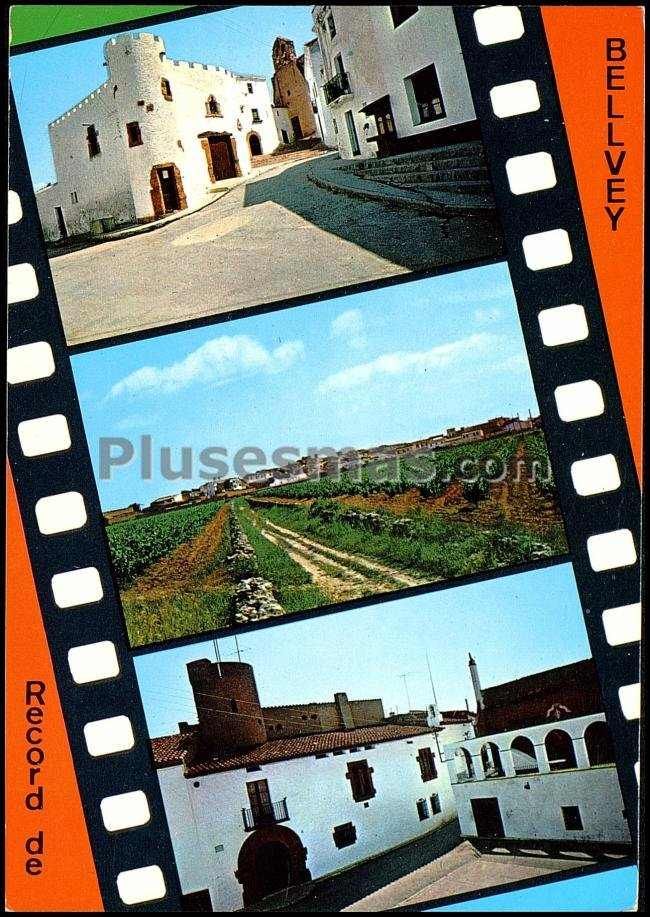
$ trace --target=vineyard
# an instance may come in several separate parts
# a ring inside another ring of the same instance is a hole
[[[452,482],[462,479],[484,481],[488,484],[502,476],[517,452],[522,449],[539,463],[539,481],[549,478],[550,466],[546,443],[542,433],[536,432],[528,434],[516,434],[444,449],[432,450],[412,457],[379,461],[362,467],[354,476],[344,472],[339,477],[328,477],[259,490],[257,495],[263,497],[289,497],[294,499],[329,498],[352,495],[366,496],[374,493],[399,494],[414,487],[418,488],[423,496],[435,496],[443,493]]]
[[[555,556],[566,551],[564,531],[554,497],[554,484],[543,434],[534,431],[407,457],[396,466],[393,461],[375,462],[355,474],[257,490],[255,494],[191,505],[155,515],[145,515],[110,525],[107,532],[131,642],[137,645],[288,614]]]

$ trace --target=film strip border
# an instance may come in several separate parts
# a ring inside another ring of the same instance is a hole
[[[598,668],[606,714],[615,742],[618,772],[631,835],[637,839],[638,810],[640,685],[639,681],[641,617],[639,552],[640,522],[640,493],[591,256],[540,10],[530,6],[491,6],[478,9],[458,6],[455,15],[474,102],[480,123],[506,243],[507,258],[559,495],[591,649]]]
[[[605,707],[619,755],[619,773],[632,834],[636,834],[639,691],[638,678],[639,597],[638,540],[640,498],[634,469],[539,11],[530,7],[456,8],[455,13],[477,113],[480,119],[509,254],[508,260],[556,476],[592,649],[601,674]],[[146,726],[111,573],[96,489],[13,100],[11,110],[9,322],[9,453],[106,910],[177,910],[180,890],[159,790],[150,762]],[[603,521],[617,519],[614,531]]]
[[[12,95],[10,121],[8,324],[8,450],[16,489],[103,901],[107,911],[179,911],[180,887],[159,786],[152,764],[147,728],[110,564],[101,511],[24,149]]]

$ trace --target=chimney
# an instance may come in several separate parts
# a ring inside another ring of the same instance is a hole
[[[469,666],[477,707],[478,710],[483,710],[484,706],[483,697],[476,662],[470,652],[469,657]]]
[[[354,721],[351,707],[346,692],[335,693],[334,699],[339,719],[344,729],[349,729],[354,728]]]

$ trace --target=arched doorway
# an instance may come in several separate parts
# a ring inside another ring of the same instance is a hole
[[[262,147],[260,138],[258,134],[254,132],[251,132],[248,137],[248,141],[251,158],[262,155]]]
[[[461,747],[455,751],[455,760],[456,774],[458,782],[463,782],[474,779],[475,773],[471,756],[467,750]]]
[[[518,736],[512,741],[511,748],[514,769],[516,775],[520,775],[539,772],[535,748],[533,743],[527,736]]]
[[[246,840],[239,853],[237,870],[235,874],[242,887],[243,901],[244,908],[250,906],[275,893],[287,888],[311,881],[311,875],[306,866],[307,851],[297,834],[287,827],[279,825],[272,825],[256,829]]]
[[[488,742],[481,747],[481,759],[486,778],[499,777],[504,777],[504,771],[498,746],[492,742]]]
[[[551,771],[567,769],[572,769],[577,767],[575,751],[571,737],[565,731],[558,729],[549,731],[545,739],[545,745],[549,766]]]
[[[611,735],[608,727],[605,722],[599,721],[590,723],[585,732],[584,738],[589,764],[592,766],[614,763],[614,750]]]

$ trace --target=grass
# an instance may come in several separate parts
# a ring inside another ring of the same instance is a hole
[[[505,523],[498,527],[478,530],[470,524],[450,521],[439,516],[416,516],[411,537],[395,536],[387,532],[373,533],[337,519],[326,521],[309,516],[307,508],[279,505],[260,510],[264,516],[274,523],[304,534],[340,550],[378,559],[404,570],[427,575],[433,579],[447,579],[497,567],[522,563],[540,556],[549,556],[563,552],[566,548],[561,527],[541,535],[526,530],[523,526]]]
[[[231,594],[233,588],[227,587],[210,590],[186,590],[167,597],[157,598],[121,597],[130,642],[132,646],[136,646],[194,634],[232,624]]]
[[[233,507],[242,528],[255,552],[260,575],[271,582],[276,597],[285,610],[289,612],[301,611],[327,604],[330,600],[312,581],[310,574],[294,560],[290,556],[282,547],[271,542],[263,536],[255,524],[253,515],[245,502],[237,500]]]

